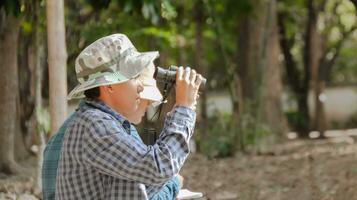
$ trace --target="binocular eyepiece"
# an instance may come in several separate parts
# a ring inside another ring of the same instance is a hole
[[[164,69],[160,67],[156,67],[154,75],[154,77],[158,82],[165,83],[175,83],[176,81],[176,75],[178,68],[177,66],[171,66],[167,69]],[[204,90],[206,82],[207,81],[206,78],[202,77],[202,80],[199,89],[200,91]]]

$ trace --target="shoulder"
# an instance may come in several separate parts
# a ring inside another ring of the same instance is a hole
[[[98,109],[92,108],[94,109],[88,109],[78,112],[78,113],[74,120],[72,124],[72,128],[79,127],[84,129],[85,131],[84,132],[88,133],[91,135],[106,135],[111,134],[122,131],[122,125],[112,116],[108,113],[102,111]]]
[[[76,120],[83,120],[87,122],[91,122],[101,120],[114,120],[114,117],[110,115],[110,114],[98,109],[94,108],[90,108],[83,110],[79,111],[77,115]]]

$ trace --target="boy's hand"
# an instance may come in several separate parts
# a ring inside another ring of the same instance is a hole
[[[179,180],[180,185],[180,189],[184,188],[183,187],[184,179],[184,177],[179,174],[177,174],[177,176]]]
[[[194,110],[196,109],[197,100],[199,96],[198,95],[198,90],[202,80],[202,76],[201,75],[196,73],[196,71],[187,66],[184,70],[183,67],[179,67],[177,71],[176,78],[176,105],[180,106],[184,106],[190,108]]]

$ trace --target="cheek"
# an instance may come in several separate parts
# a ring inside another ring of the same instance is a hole
[[[141,115],[145,113],[146,109],[146,107],[144,106],[140,106],[139,109],[138,109]]]
[[[137,105],[139,102],[137,100],[138,95],[136,90],[135,90],[131,87],[125,87],[127,88],[123,88],[117,93],[117,97],[115,97],[119,100],[120,99],[124,101],[126,105]]]

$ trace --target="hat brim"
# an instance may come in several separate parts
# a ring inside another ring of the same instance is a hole
[[[84,91],[87,90],[97,87],[102,86],[113,84],[116,84],[125,82],[134,77],[138,75],[142,71],[138,71],[137,74],[133,74],[132,77],[125,77],[119,73],[111,73],[109,72],[103,75],[91,80],[89,80],[77,85],[67,96],[67,100],[82,98],[84,98]],[[136,63],[140,63],[143,67],[142,70],[149,66],[149,64],[159,57],[159,52],[157,51],[152,51],[148,52],[139,52],[135,55],[128,58],[128,62]]]
[[[140,94],[140,98],[145,99],[156,102],[161,102],[163,97],[162,96],[162,95],[159,90],[156,86],[145,86],[144,84],[143,90]]]

